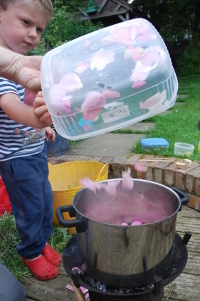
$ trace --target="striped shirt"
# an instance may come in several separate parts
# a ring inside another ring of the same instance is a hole
[[[39,153],[41,152],[44,146],[45,136],[45,129],[39,130],[35,130],[34,128],[25,126],[21,124],[19,124],[12,120],[8,118],[8,117],[0,107],[0,161],[4,161],[19,157],[23,157]],[[12,93],[18,95],[22,103],[24,103],[24,88],[20,85],[19,85],[12,81],[0,77],[0,96],[9,92],[12,98]]]

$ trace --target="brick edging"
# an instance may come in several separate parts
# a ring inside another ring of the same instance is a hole
[[[177,169],[175,162],[182,160],[175,158],[169,158],[169,161],[150,161],[153,160],[159,160],[163,158],[147,155],[142,159],[149,160],[144,163],[148,165],[148,169],[146,173],[140,173],[135,170],[134,165],[142,156],[137,154],[130,155],[130,158],[122,157],[103,157],[81,156],[66,155],[61,156],[49,158],[49,162],[52,164],[57,164],[66,162],[81,161],[95,161],[103,163],[109,163],[109,168],[108,179],[121,178],[123,171],[130,167],[131,171],[132,178],[144,179],[162,184],[168,186],[174,186],[185,192],[189,195],[189,201],[188,206],[196,210],[200,211],[200,165],[197,161],[193,161],[190,167],[185,170]]]

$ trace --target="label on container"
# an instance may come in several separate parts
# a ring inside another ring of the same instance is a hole
[[[118,108],[114,110],[102,113],[101,115],[103,119],[103,120],[105,123],[109,123],[123,118],[129,116],[130,114],[128,106],[124,106],[119,108]]]

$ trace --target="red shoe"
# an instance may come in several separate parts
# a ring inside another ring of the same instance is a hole
[[[40,280],[49,280],[54,278],[57,277],[57,276],[59,272],[57,268],[52,264],[42,255],[40,257],[36,259],[31,261],[27,261],[26,259],[22,257],[22,260],[23,262],[28,268],[32,273],[34,276],[36,278]]]
[[[43,248],[42,254],[47,260],[55,266],[56,266],[56,267],[60,265],[62,261],[62,257],[61,257],[60,253],[55,250],[48,244],[47,243],[44,249]]]

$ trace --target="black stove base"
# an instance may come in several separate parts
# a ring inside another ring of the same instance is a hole
[[[161,301],[163,297],[164,291],[164,289],[161,289],[159,294],[157,295],[156,296],[153,292],[145,294],[135,296],[131,295],[130,297],[126,295],[127,296],[123,296],[122,294],[121,298],[119,295],[114,297],[112,296],[107,295],[91,291],[89,292],[90,300],[91,301],[123,301],[127,300],[132,301]]]

